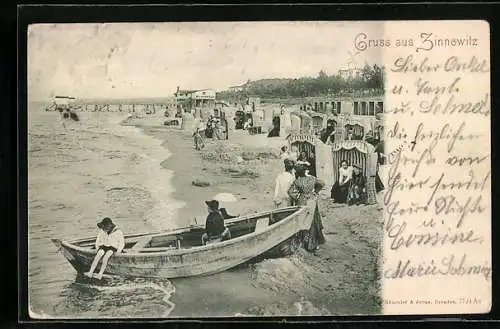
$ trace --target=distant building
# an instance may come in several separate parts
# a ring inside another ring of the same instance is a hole
[[[342,69],[338,71],[338,74],[341,78],[346,79],[352,79],[361,77],[362,73],[362,70],[358,68],[351,68],[349,69]]]
[[[66,96],[55,96],[54,99],[54,103],[56,107],[56,109],[64,109],[69,108],[70,104],[74,102],[75,100],[75,98],[74,97]]]
[[[195,112],[195,117],[198,117],[208,110],[212,112],[215,107],[215,98],[216,94],[215,90],[210,89],[194,90],[181,90],[178,86],[176,93],[174,94],[177,101],[178,105],[183,112]]]
[[[180,90],[178,86],[175,94],[174,95],[176,100],[179,101],[190,99],[192,93],[196,92],[192,90]]]

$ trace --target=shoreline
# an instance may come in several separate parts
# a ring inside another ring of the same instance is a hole
[[[173,297],[176,307],[170,316],[231,316],[237,313],[256,315],[298,315],[295,305],[300,300],[312,303],[307,314],[325,315],[382,314],[381,284],[378,269],[379,259],[381,255],[383,213],[374,206],[341,206],[333,203],[325,193],[319,200],[320,211],[322,215],[326,243],[315,253],[301,252],[295,257],[264,261],[250,268],[228,271],[212,276],[172,280],[177,289]],[[171,156],[161,162],[161,167],[174,173],[169,182],[174,191],[169,195],[177,202],[184,202],[184,207],[175,210],[177,226],[188,226],[195,223],[194,218],[202,225],[206,216],[205,200],[211,200],[217,193],[226,192],[234,194],[238,202],[220,204],[232,215],[246,214],[273,207],[272,198],[275,177],[281,170],[281,160],[273,158],[272,153],[277,154],[282,141],[263,138],[259,146],[260,136],[250,136],[235,131],[229,141],[206,141],[206,149],[199,152],[194,150],[191,133],[176,128],[154,125],[134,123],[144,134],[162,140],[161,145],[169,150]],[[217,163],[203,158],[203,152],[213,152],[218,148],[226,148],[232,155],[251,151],[268,153],[265,159],[255,159],[237,163]],[[214,301],[202,300],[199,296],[214,293],[224,298]],[[192,180],[200,180],[210,183],[208,187],[192,186]],[[254,175],[234,178],[234,172],[249,173]],[[266,302],[275,305],[270,308],[261,309]],[[278,280],[267,277],[275,271]],[[242,297],[234,289],[241,290]],[[301,277],[290,279],[289,275]],[[195,285],[197,293],[191,291]]]

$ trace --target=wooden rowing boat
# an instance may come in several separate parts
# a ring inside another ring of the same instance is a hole
[[[302,207],[292,207],[282,208],[230,219],[225,221],[226,227],[231,231],[232,239],[225,241],[212,243],[202,246],[201,237],[205,228],[201,226],[194,226],[156,234],[139,234],[125,236],[125,252],[112,255],[104,274],[128,277],[155,277],[168,278],[185,277],[217,273],[261,257],[271,256],[290,248],[284,248],[295,240],[298,234],[309,230],[318,207],[314,200],[309,205]],[[94,237],[70,241],[52,240],[61,251],[65,257],[78,273],[87,272],[96,253]]]

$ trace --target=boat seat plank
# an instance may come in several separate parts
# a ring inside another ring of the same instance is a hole
[[[154,247],[149,248],[144,248],[140,250],[138,250],[138,252],[145,253],[152,252],[150,253],[159,252],[163,252],[172,250],[176,250],[179,248],[175,247]]]
[[[156,244],[153,240],[155,238],[160,238],[162,244],[165,243],[177,242],[177,248],[180,248],[180,243],[183,239],[183,235],[171,235],[173,236],[165,235],[157,235],[155,236],[149,236],[141,238],[138,241],[131,249],[132,250],[142,250],[147,249],[151,251],[155,249],[162,250],[164,249],[169,250],[173,248],[169,247],[147,247],[147,245],[153,243],[153,245]]]
[[[259,233],[257,232],[261,232],[265,230],[266,230],[269,225],[269,222],[270,218],[268,217],[263,217],[265,218],[260,218],[257,220],[254,232]]]

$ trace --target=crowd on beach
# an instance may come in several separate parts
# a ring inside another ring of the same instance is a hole
[[[199,122],[193,134],[194,141],[194,145],[196,150],[202,150],[205,146],[204,142],[204,138],[210,138],[214,140],[224,140],[228,139],[228,127],[227,122],[225,118],[221,118],[210,115],[206,122],[202,121]]]

